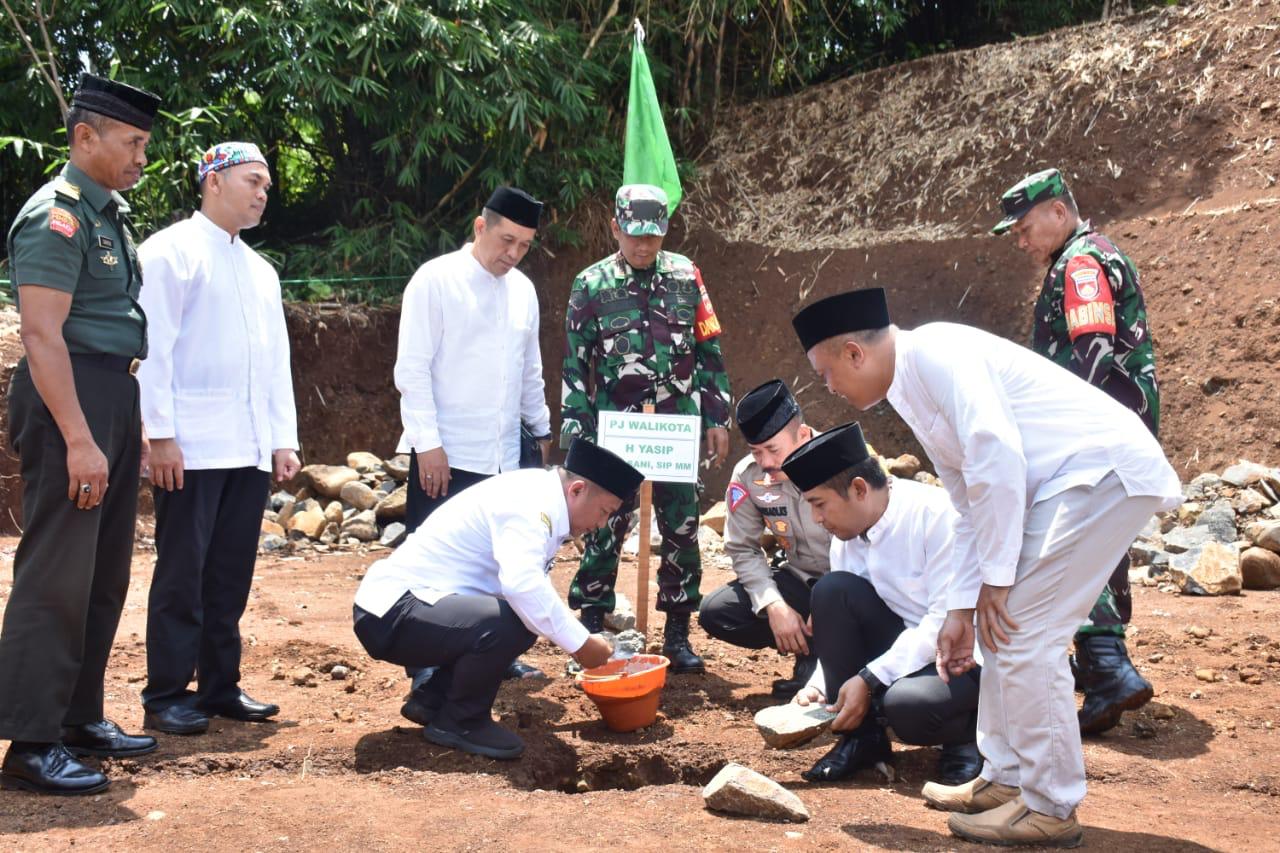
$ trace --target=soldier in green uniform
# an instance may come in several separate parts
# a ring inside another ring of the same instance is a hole
[[[103,677],[128,586],[140,469],[146,458],[137,384],[130,372],[132,360],[146,356],[146,322],[137,300],[142,281],[126,204],[120,193],[140,180],[158,99],[148,92],[85,74],[66,119],[71,159],[59,177],[37,191],[22,207],[8,235],[8,249],[25,353],[14,373],[8,395],[10,439],[20,458],[23,493],[23,534],[15,554],[13,585],[0,634],[0,739],[12,740],[0,769],[0,786],[56,794],[86,794],[104,790],[110,782],[102,772],[78,760],[84,756],[137,756],[156,749],[154,738],[128,735],[104,716]]]
[[[562,409],[561,446],[566,448],[575,436],[596,437],[597,413],[601,410],[639,412],[647,402],[659,413],[701,416],[709,456],[721,465],[727,453],[730,392],[719,344],[720,327],[697,267],[685,256],[661,250],[669,218],[667,195],[659,187],[639,184],[623,186],[616,195],[616,216],[610,226],[620,251],[580,272],[573,284],[567,310]],[[700,607],[701,565],[697,539],[698,489],[690,484],[653,483],[655,514],[662,540],[657,609],[666,613],[664,651],[674,672],[702,672],[705,665],[688,644],[689,616]],[[605,613],[613,609],[619,551],[635,506],[634,500],[620,508],[606,527],[587,537],[587,547],[570,590],[569,606],[582,609],[582,622],[593,632],[601,630]]]
[[[1130,259],[1080,215],[1075,201],[1057,168],[1031,174],[1005,192],[1001,200],[1005,216],[992,230],[994,234],[1013,233],[1019,249],[1048,268],[1035,307],[1032,348],[1108,394],[1138,414],[1154,435],[1159,431],[1159,395],[1153,347],[1138,271]],[[1084,625],[1075,636],[1077,678],[1086,695],[1078,717],[1082,733],[1101,733],[1117,725],[1124,711],[1136,709],[1150,700],[1154,689],[1135,669],[1125,649],[1125,625],[1130,621],[1132,606],[1127,553],[1112,575]]]

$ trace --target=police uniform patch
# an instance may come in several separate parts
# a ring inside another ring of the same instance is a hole
[[[49,210],[48,226],[50,230],[72,239],[78,230],[79,224],[78,218],[73,214],[61,208],[53,207]]]
[[[759,496],[760,501],[766,504],[770,504],[778,501],[782,499],[781,495],[775,493],[767,492]]]
[[[722,329],[702,280],[700,270],[695,266],[694,271],[700,297],[695,316],[695,338],[699,343],[721,335]]]
[[[739,506],[747,499],[748,493],[746,489],[742,484],[735,482],[731,482],[728,488],[727,493],[728,507],[730,511],[734,511]]]

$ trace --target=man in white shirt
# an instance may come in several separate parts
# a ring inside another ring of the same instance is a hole
[[[394,376],[401,398],[402,434],[397,451],[410,454],[406,526],[411,533],[446,499],[491,475],[519,468],[521,419],[542,444],[544,465],[550,441],[550,417],[545,399],[539,339],[539,303],[533,283],[516,268],[535,238],[543,205],[519,189],[504,187],[495,190],[473,223],[473,240],[457,250],[428,261],[415,272],[404,292]]]
[[[762,384],[740,398],[734,416],[751,452],[737,463],[726,490],[725,553],[730,557],[736,579],[706,596],[699,607],[699,624],[712,637],[743,648],[761,649],[772,646],[782,653],[796,656],[792,678],[774,680],[772,695],[788,700],[807,683],[818,661],[810,650],[808,621],[812,586],[829,571],[830,534],[815,521],[799,490],[781,470],[782,460],[816,434],[803,420],[799,404],[783,381],[776,379]],[[784,557],[772,565],[760,542],[765,531],[775,536]]]
[[[139,299],[147,315],[150,356],[138,370],[143,421],[152,442],[150,473],[155,499],[157,558],[149,596],[147,631],[148,682],[142,694],[146,726],[175,735],[205,732],[211,713],[247,721],[264,721],[280,711],[276,705],[254,701],[239,688],[241,643],[238,625],[251,587],[262,515],[272,474],[278,482],[292,478],[300,468],[288,340],[278,276],[270,264],[242,241],[241,232],[260,223],[271,182],[266,160],[253,143],[231,142],[210,147],[199,163],[201,208],[188,219],[159,232],[140,245],[139,254],[146,282]],[[199,680],[194,697],[187,687],[194,674]]]
[[[889,477],[865,442],[859,424],[850,423],[823,434],[791,453],[782,464],[783,471],[802,493],[814,517],[831,535],[830,572],[815,584],[812,599],[812,643],[821,664],[795,699],[801,705],[826,700],[837,714],[831,728],[843,733],[838,744],[803,776],[813,782],[835,781],[892,758],[884,726],[890,726],[899,740],[914,745],[943,747],[934,779],[950,786],[975,778],[983,765],[975,741],[979,685],[977,669],[943,682],[934,665],[935,638],[947,612],[946,599],[954,561],[954,531],[958,516],[943,489]]]
[[[810,361],[829,389],[863,411],[887,399],[922,444],[961,517],[956,529],[954,572],[947,598],[948,613],[937,639],[937,667],[942,678],[955,677],[974,667],[974,616],[983,657],[977,743],[986,761],[980,777],[962,786],[925,785],[924,795],[929,804],[956,812],[948,822],[953,834],[984,843],[1075,846],[1083,836],[1074,811],[1087,790],[1072,681],[1065,651],[1117,561],[1152,515],[1181,503],[1180,483],[1157,442],[1134,413],[1068,371],[1011,342],[963,325],[933,322],[911,332],[892,326],[883,289],[874,288],[831,296],[803,309],[792,321]]]
[[[410,533],[451,496],[497,473],[520,468],[521,420],[539,441],[544,465],[550,448],[550,419],[545,397],[539,341],[539,303],[533,283],[516,268],[533,244],[544,205],[520,189],[502,186],[493,192],[473,224],[473,241],[423,264],[413,275],[403,295],[394,379],[401,396],[402,435],[396,452],[411,454],[405,524]],[[507,677],[542,677],[540,670],[513,659]],[[408,720],[422,722],[411,695],[403,710]],[[430,674],[412,672],[415,689]]]
[[[428,714],[423,736],[433,743],[497,759],[514,759],[524,751],[521,738],[492,721],[491,708],[508,662],[528,649],[540,634],[560,646],[586,669],[606,663],[613,650],[604,638],[589,633],[555,591],[548,575],[559,547],[571,537],[597,529],[639,488],[644,476],[613,453],[580,439],[571,445],[564,468],[512,470],[473,486],[431,515],[391,556],[372,564],[357,590],[353,612],[355,634],[372,657],[410,668],[438,667],[433,676],[416,691]]]

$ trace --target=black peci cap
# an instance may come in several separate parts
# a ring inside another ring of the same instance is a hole
[[[775,435],[800,412],[800,407],[783,380],[774,379],[755,388],[742,397],[737,406],[735,414],[740,429],[749,444],[760,444],[769,440]]]
[[[484,206],[523,227],[538,229],[543,204],[522,190],[512,187],[499,187],[492,194]]]
[[[821,485],[840,473],[870,457],[859,422],[851,422],[821,434],[792,452],[784,461],[781,467],[786,476],[802,491],[808,491]]]
[[[580,437],[574,439],[569,449],[564,467],[572,473],[587,479],[625,501],[637,491],[644,479],[644,475],[614,453]]]
[[[126,84],[85,73],[74,96],[72,106],[98,113],[146,131],[150,131],[161,101],[156,95]]]
[[[890,325],[890,320],[885,290],[881,288],[867,288],[844,293],[825,298],[806,307],[796,314],[791,322],[806,352],[819,343],[836,336],[860,331],[884,328]]]

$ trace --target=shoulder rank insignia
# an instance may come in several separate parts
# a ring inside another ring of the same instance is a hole
[[[549,534],[553,533],[553,525],[549,516],[544,512],[540,514],[540,519],[545,526]]]
[[[81,196],[80,188],[76,185],[71,183],[62,176],[54,181],[54,191],[56,195],[74,203],[78,203]]]

